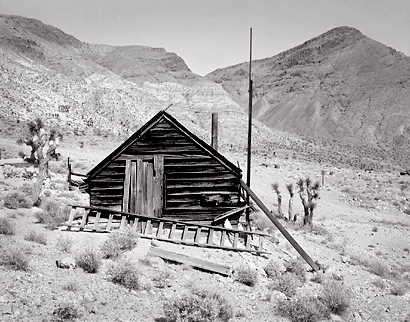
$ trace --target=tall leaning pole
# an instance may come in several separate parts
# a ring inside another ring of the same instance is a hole
[[[249,91],[248,89],[249,94],[248,117],[248,136],[247,159],[247,181],[246,183],[249,188],[251,185],[251,156],[252,122],[252,89],[253,85],[251,68],[252,68],[252,28],[250,28],[250,49],[249,72]],[[250,208],[247,208],[246,213],[246,220],[248,228],[250,229]],[[246,199],[248,206],[250,202],[250,197],[248,193]]]

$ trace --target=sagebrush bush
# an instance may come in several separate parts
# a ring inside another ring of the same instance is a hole
[[[196,322],[228,322],[233,316],[233,309],[230,303],[219,293],[213,290],[204,288],[196,288],[187,293],[186,293],[179,297],[170,299],[164,303],[164,308],[165,320],[169,322],[179,322],[183,321]]]
[[[301,284],[300,280],[295,274],[291,273],[284,273],[280,275],[271,283],[268,286],[269,289],[279,291],[283,293],[287,296],[289,297],[293,297],[296,293],[297,289],[300,285]]]
[[[57,241],[56,246],[59,250],[63,252],[68,253],[70,252],[73,244],[73,239],[67,236],[61,236]]]
[[[367,263],[367,267],[368,271],[372,273],[381,277],[384,277],[388,275],[390,271],[390,269],[388,265],[376,259],[372,260],[371,260]]]
[[[155,287],[160,288],[164,288],[167,286],[169,286],[169,280],[171,279],[172,275],[170,272],[171,271],[165,270],[167,271],[161,271],[157,272],[153,278],[152,280],[153,280]]]
[[[30,259],[27,249],[20,245],[12,245],[1,248],[0,259],[0,264],[15,270],[24,271],[28,271],[30,267],[29,263]]]
[[[296,259],[292,259],[289,261],[285,262],[285,266],[286,272],[289,272],[294,274],[304,283],[306,280],[306,270],[304,265],[300,260]]]
[[[47,244],[47,239],[44,233],[37,233],[36,231],[32,230],[30,232],[25,235],[24,239],[28,241],[32,241],[40,244],[45,245]]]
[[[108,273],[110,281],[114,283],[122,286],[128,289],[135,290],[139,290],[143,288],[143,285],[141,279],[141,274],[137,266],[133,262],[126,260],[119,261],[121,262],[111,264],[108,268]]]
[[[53,317],[52,321],[55,322],[73,321],[78,318],[80,317],[80,315],[79,311],[73,303],[60,303],[57,308],[53,311]]]
[[[109,236],[107,240],[102,244],[100,248],[104,258],[115,258],[122,254],[124,251],[131,250],[137,245],[139,236],[137,232],[133,231],[130,229],[122,229],[113,232]]]
[[[311,296],[306,296],[304,297],[280,300],[277,306],[277,310],[278,314],[289,319],[290,321],[295,322],[315,322],[329,318],[330,316],[329,312],[323,304],[318,298]]]
[[[4,206],[10,209],[26,208],[30,208],[33,204],[33,202],[25,193],[17,191],[12,191],[7,193],[4,197]]]
[[[408,283],[399,282],[395,282],[397,283],[393,283],[390,288],[390,292],[392,295],[401,296],[405,295],[407,292],[407,287],[409,286],[405,285]]]
[[[9,235],[14,235],[16,231],[15,225],[10,219],[4,218],[0,218],[0,234]]]
[[[343,284],[335,281],[327,281],[323,286],[323,288],[319,296],[320,301],[329,309],[332,313],[340,315],[347,311],[349,307],[350,303],[350,299],[351,295],[349,291],[345,288]]]
[[[68,220],[69,214],[69,210],[66,205],[56,199],[50,198],[45,198],[41,203],[40,207],[42,211],[35,212],[35,216],[39,223],[44,223],[48,229],[54,229],[63,223]]]
[[[271,260],[263,268],[268,278],[275,279],[279,276],[281,275],[281,271],[278,265],[275,261]]]
[[[102,260],[100,255],[98,252],[91,248],[86,248],[85,250],[77,254],[76,259],[75,257],[76,265],[82,268],[85,272],[90,273],[97,273],[97,272],[100,267],[102,263]]]
[[[258,275],[257,271],[248,266],[243,265],[238,268],[237,269],[235,273],[236,277],[236,280],[245,285],[250,286],[252,287],[256,285],[258,280]]]

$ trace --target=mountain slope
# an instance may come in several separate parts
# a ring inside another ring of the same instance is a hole
[[[37,20],[16,16],[0,15],[0,135],[23,125],[23,122],[40,115],[49,124],[59,124],[67,132],[76,135],[102,135],[115,134],[124,137],[129,135],[160,110],[171,106],[169,112],[206,141],[210,142],[210,120],[212,112],[218,112],[220,123],[219,129],[221,146],[246,146],[246,133],[247,116],[240,106],[232,100],[220,85],[192,73],[180,57],[161,48],[154,48],[139,46],[126,46],[120,47],[84,43],[54,27],[46,25]],[[254,125],[260,134],[255,137],[255,144],[270,141],[272,134],[267,127],[258,122]]]
[[[339,142],[343,144],[369,147],[382,153],[389,150],[394,160],[404,162],[409,159],[410,141],[410,58],[394,50],[366,37],[356,29],[347,27],[340,27],[331,30],[294,48],[272,57],[253,62],[254,100],[254,114],[257,119],[272,128],[293,132],[315,139]],[[232,98],[244,107],[247,107],[247,62],[212,72],[207,77],[221,84],[230,94]]]

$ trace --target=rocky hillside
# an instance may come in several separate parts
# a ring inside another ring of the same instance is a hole
[[[347,27],[339,27],[331,30],[296,47],[272,57],[253,62],[254,98],[254,114],[257,119],[272,128],[297,133],[329,147],[336,147],[350,153],[354,147],[356,155],[373,155],[380,160],[387,160],[409,165],[410,137],[410,59],[403,54],[392,49],[365,36],[358,30]],[[247,93],[248,79],[248,62],[211,72],[207,77],[221,84],[234,100],[246,108],[248,101]]]
[[[247,116],[240,106],[232,100],[220,85],[192,73],[180,57],[163,49],[138,46],[119,47],[84,43],[54,27],[46,25],[37,20],[16,16],[0,15],[0,96],[0,118],[3,134],[16,128],[16,120],[20,125],[27,120],[40,115],[49,123],[57,123],[69,133],[76,135],[93,134],[101,135],[114,134],[124,137],[129,135],[160,110],[170,106],[169,112],[206,141],[210,141],[210,121],[212,112],[219,112],[221,145],[229,146],[246,147],[246,132],[245,128]],[[272,135],[267,127],[258,122],[254,125],[259,135],[255,137],[255,144],[269,141]]]

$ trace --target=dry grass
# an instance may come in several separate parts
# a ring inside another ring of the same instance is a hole
[[[108,268],[108,273],[110,281],[131,290],[139,290],[143,288],[143,285],[141,279],[141,274],[137,266],[133,262],[124,260],[117,263],[112,263]]]
[[[329,312],[322,302],[318,298],[311,296],[305,296],[305,297],[280,300],[277,306],[277,313],[282,316],[287,318],[293,322],[315,322],[326,319],[330,316]]]
[[[9,245],[5,247],[0,248],[0,265],[8,267],[11,269],[19,271],[28,271],[30,268],[29,262],[30,263],[29,251],[22,246],[17,244],[13,245]]]
[[[164,313],[165,317],[164,320],[168,322],[180,322],[184,321],[195,322],[228,322],[234,315],[232,306],[219,292],[206,288],[195,288],[190,292],[164,302]]]
[[[25,240],[34,242],[44,245],[48,244],[47,243],[47,239],[44,233],[37,233],[36,231],[32,230],[27,234],[26,234],[24,238]]]
[[[4,197],[4,206],[10,209],[26,208],[30,208],[33,204],[33,202],[25,193],[18,191],[11,191],[13,192],[8,192]]]
[[[340,315],[346,312],[349,307],[351,295],[349,291],[345,288],[343,284],[335,281],[327,281],[323,286],[322,292],[319,296],[320,301],[334,314]]]
[[[252,287],[256,285],[258,280],[258,275],[257,271],[248,266],[242,265],[236,269],[235,274],[236,280],[245,285]]]
[[[45,198],[40,205],[41,211],[36,212],[35,215],[39,223],[45,224],[48,229],[55,229],[64,222],[68,220],[69,212],[69,208],[59,200],[54,198]]]
[[[0,218],[0,234],[7,235],[14,235],[16,231],[15,225],[10,219],[4,218]]]
[[[76,259],[75,257],[76,265],[82,268],[85,272],[90,273],[97,273],[100,267],[102,262],[100,254],[92,248],[88,248],[83,251],[77,254]]]
[[[123,229],[114,232],[110,234],[107,240],[102,244],[100,248],[104,258],[108,259],[109,258],[116,258],[122,254],[125,251],[131,250],[137,245],[139,236],[138,234],[130,229]]]
[[[300,280],[295,274],[291,273],[285,273],[280,275],[273,281],[273,282],[268,285],[268,289],[273,290],[275,290],[281,292],[287,296],[289,297],[293,297],[296,293],[298,287],[301,286]]]
[[[61,236],[63,237],[59,238],[56,244],[56,246],[59,250],[63,252],[68,253],[70,252],[73,244],[73,239],[68,236]]]

